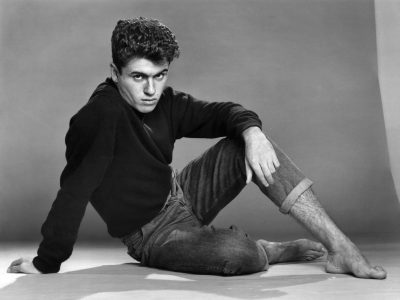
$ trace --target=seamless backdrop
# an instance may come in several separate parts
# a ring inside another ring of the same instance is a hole
[[[110,41],[111,33],[118,19],[141,15],[158,18],[174,30],[181,46],[182,56],[171,65],[170,85],[202,99],[237,102],[257,112],[263,121],[264,131],[282,147],[315,183],[314,188],[321,202],[341,228],[350,235],[363,234],[374,236],[399,233],[399,209],[390,170],[378,78],[374,9],[374,2],[369,0],[335,1],[302,0],[246,1],[231,0],[203,1],[164,0],[157,1],[12,1],[1,1],[1,30],[0,187],[0,240],[39,240],[41,225],[58,190],[59,176],[64,166],[64,139],[70,117],[86,102],[95,87],[108,76],[111,58]],[[255,186],[250,186],[214,221],[217,226],[238,225],[254,236],[281,238],[286,235],[303,235],[304,231],[291,219],[280,214],[277,208],[261,195]],[[180,168],[216,141],[205,140],[182,140],[175,145],[174,166]],[[89,204],[80,232],[80,240],[106,239],[106,227]]]

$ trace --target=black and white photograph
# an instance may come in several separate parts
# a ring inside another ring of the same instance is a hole
[[[400,41],[400,0],[10,0],[1,0],[0,5],[0,256],[0,299],[5,300],[203,299],[216,300],[313,299],[400,299]]]

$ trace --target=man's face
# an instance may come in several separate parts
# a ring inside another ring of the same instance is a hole
[[[125,101],[141,113],[148,113],[154,110],[158,102],[166,84],[169,66],[169,62],[163,62],[159,64],[156,64],[150,60],[143,58],[133,58],[122,68],[120,73],[112,64],[112,79],[117,85],[121,95]]]

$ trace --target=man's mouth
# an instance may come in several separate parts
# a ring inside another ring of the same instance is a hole
[[[157,102],[157,99],[155,98],[151,99],[142,99],[143,102],[147,105],[151,105]]]

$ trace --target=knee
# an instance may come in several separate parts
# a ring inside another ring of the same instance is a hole
[[[221,242],[216,255],[223,262],[221,270],[221,275],[226,276],[239,275],[243,274],[247,274],[259,272],[264,270],[267,263],[267,259],[264,255],[264,253],[260,252],[255,242],[249,239],[245,240],[241,239],[241,241],[233,244]]]
[[[230,251],[228,255],[224,253],[221,255],[223,258],[223,264],[221,270],[221,275],[226,276],[230,276],[244,274],[257,272],[249,269],[249,265],[253,265],[254,257],[249,253],[242,251]]]
[[[238,156],[244,156],[244,143],[240,140],[227,137],[222,139],[216,144],[219,145],[224,151],[228,151],[229,153],[233,153]]]
[[[218,147],[215,148],[219,149],[218,155],[222,157],[226,160],[228,160],[231,166],[241,170],[245,177],[245,148],[244,144],[241,140],[237,139],[227,138],[223,138],[217,143]]]

